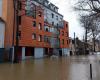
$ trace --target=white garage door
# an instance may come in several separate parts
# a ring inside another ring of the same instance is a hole
[[[3,22],[0,22],[0,48],[4,48],[4,42],[5,30],[5,26]]]

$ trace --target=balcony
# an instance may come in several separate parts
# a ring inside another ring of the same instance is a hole
[[[44,36],[44,42],[49,43],[50,44],[52,48],[59,48],[60,46],[60,42],[59,38],[50,37],[48,36]]]
[[[64,28],[64,25],[63,21],[60,21],[58,25],[58,28]]]
[[[61,21],[59,21],[58,25],[52,25],[52,24],[48,19],[44,19],[45,24],[47,24],[59,29],[62,28],[64,28],[64,24],[63,20]]]
[[[51,37],[50,42],[52,48],[59,48],[60,47],[60,43],[59,38],[57,38]]]
[[[58,38],[60,33],[58,28],[52,27],[50,31],[52,32],[52,37]]]

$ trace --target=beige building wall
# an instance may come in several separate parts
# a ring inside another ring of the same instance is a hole
[[[2,18],[5,22],[6,26],[5,31],[5,48],[11,48],[12,47],[13,39],[13,25],[14,21],[13,23],[14,19],[14,13],[13,0],[1,0],[3,1],[2,4]]]

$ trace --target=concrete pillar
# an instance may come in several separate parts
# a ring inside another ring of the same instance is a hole
[[[14,46],[11,48],[13,49],[12,52],[12,62],[14,62]]]
[[[22,47],[22,59],[23,61],[26,57],[25,56],[25,47]]]
[[[43,58],[44,57],[43,53],[44,55],[44,48],[34,48],[35,54],[34,53],[34,58]]]

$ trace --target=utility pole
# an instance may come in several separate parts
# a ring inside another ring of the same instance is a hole
[[[75,52],[74,52],[76,56],[76,35],[74,31],[74,42]]]
[[[85,55],[87,52],[87,28],[86,26],[85,38]]]
[[[83,40],[84,46],[83,44],[84,50],[84,56],[85,54],[85,37],[83,35]]]

